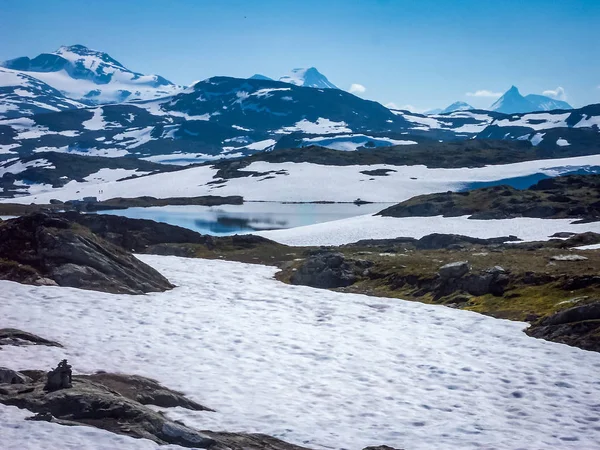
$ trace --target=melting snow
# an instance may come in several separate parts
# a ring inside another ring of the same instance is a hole
[[[105,129],[107,124],[104,120],[103,115],[103,108],[96,108],[92,110],[93,114],[92,118],[86,121],[82,122],[82,124],[86,129],[91,130],[100,130]]]
[[[544,137],[545,133],[536,133],[531,139],[531,141],[532,145],[536,146],[540,144],[543,139],[543,135]]]
[[[527,325],[438,306],[285,285],[273,279],[276,268],[227,262],[144,255],[140,258],[163,272],[178,288],[168,292],[139,296],[115,295],[65,288],[27,286],[0,280],[0,313],[4,326],[20,328],[66,344],[64,349],[39,346],[7,347],[0,353],[0,365],[20,368],[46,369],[66,357],[79,373],[105,370],[151,376],[170,387],[183,391],[196,401],[216,409],[217,413],[167,409],[168,415],[196,428],[264,433],[316,449],[360,449],[368,445],[384,444],[409,449],[553,448],[570,449],[595,448],[600,439],[597,421],[600,386],[597,381],[600,354],[527,337],[521,330]],[[148,441],[127,439],[90,428],[72,428],[40,422],[22,422],[27,414],[4,406],[0,408],[3,445],[10,441],[14,448],[46,447],[65,448],[154,448]]]
[[[285,127],[282,129],[275,131],[275,133],[286,134],[296,132],[303,132],[309,134],[322,134],[345,133],[350,133],[353,131],[348,128],[346,122],[335,122],[325,118],[318,118],[316,122],[312,122],[306,119],[298,122],[293,126],[289,127]]]

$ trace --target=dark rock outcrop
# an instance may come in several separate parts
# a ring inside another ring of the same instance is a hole
[[[440,278],[444,279],[448,279],[459,278],[468,273],[472,269],[467,261],[461,261],[459,262],[449,263],[439,268],[439,273]]]
[[[0,270],[0,278],[27,283],[38,284],[46,279],[51,279],[59,285],[115,293],[138,294],[164,291],[173,287],[170,282],[154,269],[140,261],[128,252],[96,236],[87,229],[62,218],[42,213],[37,213],[0,223],[0,259],[4,265],[16,270]]]
[[[450,234],[432,233],[419,239],[404,237],[400,237],[392,239],[383,239],[361,240],[354,243],[345,245],[345,247],[369,247],[379,249],[387,249],[400,247],[408,249],[425,250],[450,249],[454,250],[470,246],[499,246],[509,242],[516,242],[521,240],[516,236],[512,235],[486,239],[454,234]]]
[[[213,450],[308,450],[303,447],[297,446],[266,435],[204,431],[195,430],[181,423],[168,419],[165,415],[150,408],[145,405],[154,405],[162,407],[179,407],[200,411],[211,411],[211,410],[187,398],[182,394],[164,387],[154,380],[143,377],[120,374],[99,373],[92,375],[73,375],[72,387],[48,392],[44,388],[45,373],[41,371],[23,371],[24,382],[15,384],[6,383],[0,385],[0,403],[26,409],[36,414],[28,419],[46,421],[64,425],[86,425],[137,438],[145,438],[160,444],[173,444],[191,448],[203,448]]]
[[[0,367],[0,384],[24,384],[31,381],[31,379],[25,375],[21,373],[5,367]]]
[[[468,262],[463,261],[447,264],[440,268],[438,274],[439,278],[438,282],[432,284],[431,289],[435,294],[436,297],[446,296],[461,291],[476,296],[480,296],[488,294],[499,296],[503,294],[510,281],[508,273],[501,267],[497,266],[483,270],[478,273],[469,273],[471,268]]]
[[[79,224],[87,228],[93,233],[112,243],[130,251],[141,252],[150,246],[159,244],[172,243],[204,244],[212,238],[188,229],[146,219],[131,219],[126,217],[106,214],[82,214],[75,212],[69,212],[62,214],[57,214],[53,216]]]
[[[40,345],[62,347],[60,343],[46,339],[30,333],[16,329],[10,328],[0,329],[0,346],[5,345],[21,346],[28,345]]]
[[[539,321],[526,330],[527,334],[534,337],[575,346],[586,350],[595,351],[600,351],[600,301],[595,301],[588,304],[574,307],[560,311]]]
[[[348,259],[341,253],[324,249],[311,252],[301,266],[294,271],[290,279],[292,284],[303,285],[320,288],[336,288],[349,286],[356,282],[359,276],[365,273],[373,264],[371,261],[359,259]]]
[[[550,218],[576,218],[591,221],[600,220],[600,175],[571,175],[541,180],[527,190],[518,190],[509,186],[500,186],[486,187],[465,192],[445,192],[418,196],[388,208],[378,213],[383,216],[398,217],[431,216],[442,215],[446,217],[469,215],[471,219],[497,219],[521,217]]]
[[[385,445],[381,445],[377,446],[370,446],[363,449],[364,450],[401,450],[403,449],[399,449]]]

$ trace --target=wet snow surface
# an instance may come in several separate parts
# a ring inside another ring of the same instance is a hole
[[[67,288],[35,287],[0,281],[0,314],[2,326],[20,328],[65,343],[66,349],[39,347],[9,347],[0,352],[0,366],[47,369],[66,356],[78,371],[90,372],[101,369],[151,376],[214,409],[217,413],[169,410],[169,415],[201,429],[261,432],[313,448],[360,449],[367,445],[384,444],[410,449],[539,449],[543,448],[592,449],[600,442],[600,407],[599,354],[527,337],[522,331],[526,324],[500,320],[444,307],[285,285],[273,279],[274,268],[238,263],[140,255],[180,287],[170,292],[140,296],[113,295]],[[53,448],[63,448],[60,436],[75,436],[88,446],[151,448],[147,441],[114,438],[105,433],[42,423],[20,422],[14,417],[0,421],[0,435],[8,437],[11,448],[42,448],[35,439],[49,438]],[[6,417],[8,408],[0,407],[0,417]],[[13,430],[16,425],[24,427],[19,434]],[[41,432],[55,426],[56,433]]]

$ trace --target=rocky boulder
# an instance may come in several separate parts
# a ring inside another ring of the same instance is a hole
[[[0,350],[3,345],[21,346],[30,345],[41,345],[59,347],[63,347],[60,343],[46,339],[36,335],[18,329],[8,328],[2,328],[0,331]]]
[[[526,330],[527,334],[534,337],[561,343],[592,351],[600,351],[600,301],[596,300],[588,304],[574,307],[560,311],[550,316],[543,318]]]
[[[460,261],[458,262],[449,263],[439,268],[438,274],[441,278],[445,280],[450,279],[454,279],[459,278],[467,274],[471,269],[470,264],[466,261]]]
[[[363,272],[373,264],[371,262],[362,260],[352,260],[346,259],[342,253],[325,250],[319,250],[311,253],[298,269],[293,273],[290,280],[292,284],[303,285],[320,288],[336,288],[349,286],[356,282],[358,274]]]
[[[4,367],[0,367],[0,384],[23,384],[32,380],[21,373]]]
[[[37,213],[0,223],[0,259],[20,270],[0,272],[0,278],[34,284],[46,284],[39,280],[50,279],[59,285],[113,293],[140,294],[150,292],[158,292],[170,289],[174,286],[157,271],[136,258],[130,253],[91,233],[88,229],[61,218],[42,213]]]
[[[462,291],[475,296],[480,296],[488,294],[499,296],[503,294],[510,281],[510,278],[507,271],[498,266],[482,270],[478,273],[471,273],[471,267],[467,261],[461,261],[447,264],[441,267],[438,272],[438,283],[434,285],[432,289],[435,293],[436,298],[448,295],[457,292]]]

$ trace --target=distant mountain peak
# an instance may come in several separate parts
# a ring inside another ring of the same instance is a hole
[[[32,59],[26,56],[3,62],[0,66],[27,74],[45,83],[58,91],[66,97],[89,104],[112,103],[134,100],[145,100],[162,97],[180,91],[181,87],[158,75],[147,75],[131,71],[106,53],[92,49],[80,44],[62,46],[52,53],[42,53]]]
[[[554,99],[543,95],[531,94],[524,96],[520,93],[517,87],[513,85],[510,89],[503,94],[491,107],[491,110],[507,114],[520,113],[525,113],[539,111],[548,111],[558,109],[572,109],[571,105],[566,102]]]
[[[249,79],[263,80],[270,81],[274,81],[273,79],[261,74],[253,74]]]
[[[64,45],[60,46],[55,52],[52,53],[59,54],[68,51],[76,53],[85,53],[91,50],[87,47],[83,45],[79,44],[75,44],[73,45]]]
[[[326,76],[322,74],[314,67],[310,67],[308,68],[295,68],[287,75],[280,78],[279,81],[304,87],[335,89],[340,89],[329,81]]]
[[[440,111],[440,114],[445,114],[457,111],[464,111],[476,109],[474,107],[465,102],[461,101],[458,101],[453,103],[444,109]]]
[[[492,104],[491,110],[507,114],[518,113],[524,113],[534,111],[535,107],[532,103],[522,96],[516,86],[512,85],[510,89],[505,92],[499,99]]]

